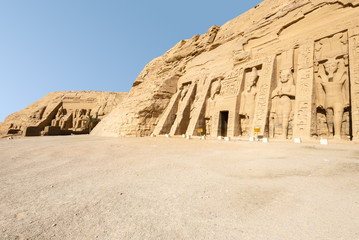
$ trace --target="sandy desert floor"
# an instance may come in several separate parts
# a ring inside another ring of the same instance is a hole
[[[294,240],[359,240],[359,145],[317,145],[311,144],[228,142],[157,138],[102,138],[86,136],[69,136],[65,137],[40,137],[9,140],[0,140],[0,239],[187,239]]]

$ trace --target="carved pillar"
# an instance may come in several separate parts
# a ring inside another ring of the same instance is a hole
[[[356,29],[349,30],[349,51],[350,71],[351,93],[351,104],[352,124],[352,132],[353,138],[357,140],[359,137],[359,27],[355,28]]]
[[[154,130],[153,134],[157,135],[169,133],[170,130],[176,116],[177,109],[178,107],[178,102],[181,96],[181,90],[178,90],[172,97],[166,109],[160,119]]]
[[[231,102],[230,106],[231,106],[229,113],[228,126],[228,130],[227,135],[230,137],[234,137],[239,135],[240,126],[239,125],[239,116],[238,112],[239,106],[238,108],[239,102],[239,96],[233,96],[230,101]]]
[[[192,104],[196,104],[195,109],[193,113],[193,116],[191,116],[190,122],[187,129],[186,134],[187,135],[198,135],[197,129],[199,128],[199,123],[202,117],[203,119],[204,117],[204,110],[209,93],[210,88],[212,83],[212,79],[208,79],[201,93],[196,93],[200,94],[199,98],[197,102]]]
[[[257,99],[252,129],[250,135],[252,136],[256,135],[254,130],[257,128],[261,130],[256,134],[260,135],[264,135],[267,123],[270,103],[270,99],[273,82],[274,81],[273,74],[275,60],[275,56],[271,57],[268,57],[264,59],[260,78],[258,95],[258,99]]]
[[[169,134],[173,136],[174,135],[178,135],[185,134],[186,131],[189,123],[190,112],[190,108],[196,93],[196,89],[197,85],[196,83],[192,83],[189,87],[188,91],[182,102],[178,108],[177,115],[176,113],[176,118],[172,126]]]
[[[297,80],[296,87],[296,94],[294,118],[293,137],[306,139],[310,138],[316,129],[315,115],[316,115],[315,91],[314,84],[314,72],[313,68],[314,56],[314,41],[310,41],[303,45],[299,48]]]

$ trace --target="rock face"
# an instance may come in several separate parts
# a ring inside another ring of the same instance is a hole
[[[94,118],[102,119],[112,111],[114,107],[119,105],[127,95],[127,93],[88,91],[73,91],[69,92],[53,92],[48,94],[43,98],[24,109],[8,116],[3,123],[0,124],[0,133],[5,134],[13,134],[23,132],[25,136],[37,136],[43,133],[51,135],[55,135],[75,133],[88,133],[88,125],[85,120],[89,114]]]
[[[128,98],[99,124],[93,131],[93,135],[106,136],[164,134],[177,135],[181,134],[194,135],[204,134],[212,136],[252,136],[257,135],[275,138],[306,138],[317,137],[350,139],[359,137],[359,0],[266,0],[248,12],[226,23],[222,27],[214,26],[204,35],[197,35],[190,39],[181,41],[162,56],[151,61],[144,69],[134,83]]]

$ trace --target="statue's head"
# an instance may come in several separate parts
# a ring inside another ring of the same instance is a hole
[[[339,63],[337,59],[330,59],[324,63],[325,71],[327,72],[329,79],[329,81],[332,81],[333,79],[334,74],[338,69],[338,65]]]
[[[221,82],[222,78],[217,78],[212,82],[211,91],[211,99],[213,100],[218,93],[219,95],[221,88]]]
[[[280,82],[282,83],[286,83],[293,79],[292,71],[291,69],[287,69],[285,70],[281,70],[280,73]]]
[[[182,84],[181,89],[180,87],[181,93],[180,92],[181,95],[181,99],[182,101],[187,94],[189,85],[190,84]]]
[[[256,85],[259,77],[258,72],[256,67],[254,67],[253,66],[252,71],[249,78],[248,79],[248,86],[252,87]]]

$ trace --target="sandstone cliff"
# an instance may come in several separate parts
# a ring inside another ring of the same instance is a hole
[[[22,110],[8,116],[4,122],[0,123],[0,133],[5,134],[9,132],[15,133],[24,131],[28,127],[38,127],[41,132],[46,126],[60,127],[63,130],[67,130],[75,128],[79,131],[83,131],[83,119],[89,114],[100,119],[103,118],[111,112],[114,107],[119,105],[127,95],[127,93],[88,91],[64,91],[60,92],[53,92],[48,94],[44,97]],[[72,126],[76,124],[79,126]]]
[[[260,128],[260,134],[271,134],[269,128],[270,121],[269,116],[274,110],[271,92],[280,85],[278,76],[282,70],[289,69],[293,74],[293,84],[297,84],[302,75],[301,70],[312,69],[314,65],[314,45],[320,52],[318,40],[338,33],[353,34],[359,22],[359,1],[355,0],[288,0],[266,0],[249,11],[219,27],[214,25],[203,35],[196,35],[190,39],[181,41],[162,56],[151,61],[143,70],[133,84],[132,88],[124,102],[113,110],[91,133],[98,136],[148,135],[154,132],[158,134],[194,134],[194,129],[203,129],[209,135],[220,135],[220,112],[228,111],[222,116],[225,121],[229,121],[228,134],[234,136],[250,134],[255,127]],[[304,110],[307,118],[305,123],[306,127],[298,128],[300,133],[313,136],[315,119],[311,116],[316,114],[316,107],[312,103],[317,101],[310,92],[309,109],[299,110],[299,102],[294,100],[296,95],[294,87],[294,93],[290,97],[296,111],[292,110],[290,120],[281,120],[277,117],[273,117],[272,125],[283,126],[284,135],[293,135],[295,122],[304,115],[297,113]],[[245,113],[241,123],[240,107],[244,87],[248,87],[244,82],[248,74],[257,75],[261,101],[254,99],[252,112],[255,116],[248,117]],[[309,51],[311,55],[307,63],[302,56]],[[309,80],[308,85],[316,85]],[[215,90],[212,82],[217,82]],[[210,109],[218,109],[210,114]],[[213,103],[208,99],[211,94]],[[282,115],[279,111],[272,114]],[[282,135],[281,130],[276,135]],[[315,73],[311,72],[314,80]],[[293,120],[295,114],[299,115]]]

